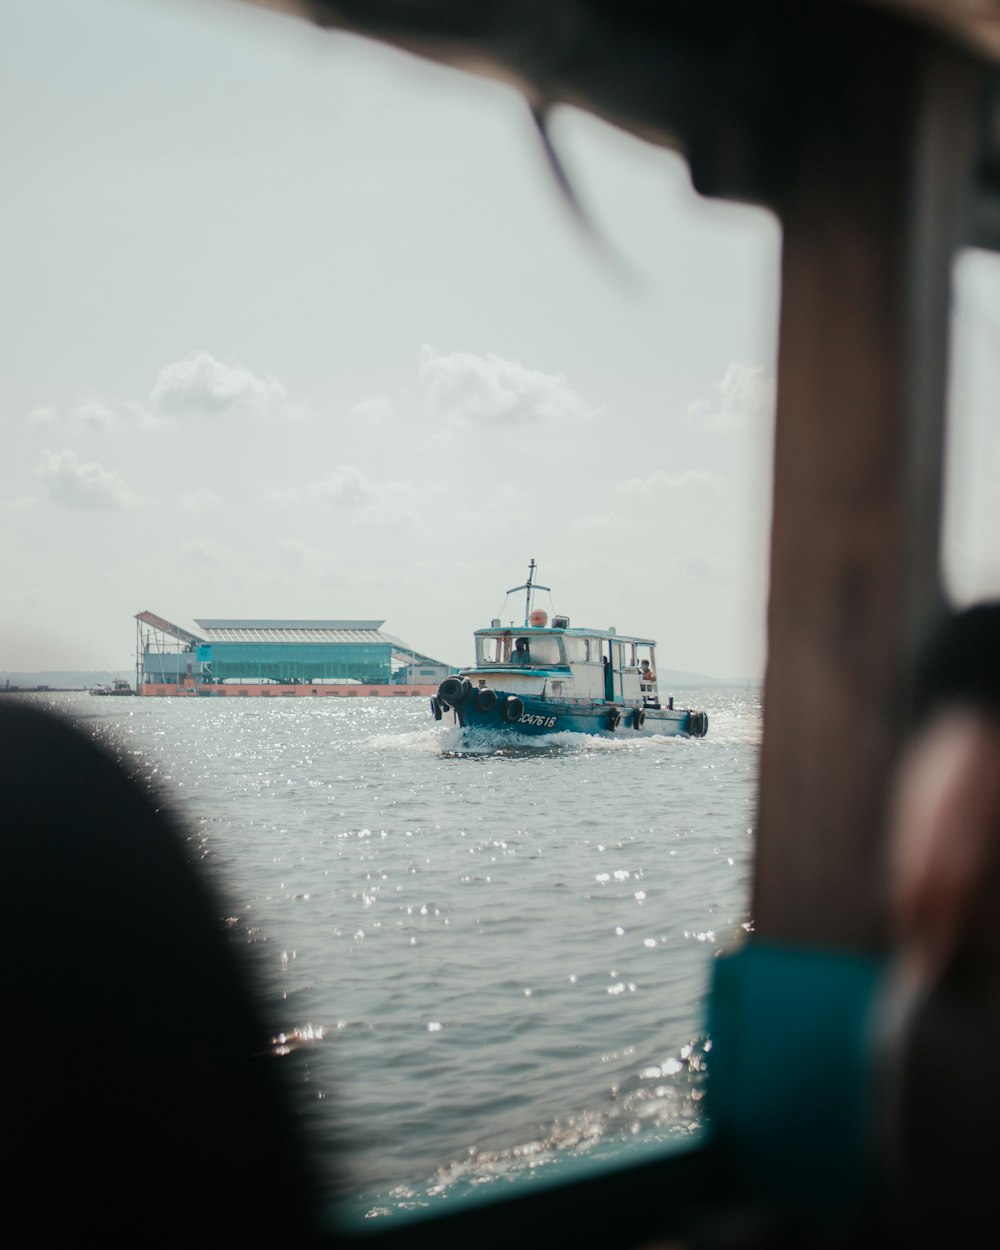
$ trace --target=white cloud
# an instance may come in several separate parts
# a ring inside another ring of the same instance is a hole
[[[291,568],[300,570],[328,563],[330,558],[329,552],[318,549],[300,541],[292,539],[283,539],[272,544],[272,549],[279,564],[286,569]]]
[[[216,540],[209,538],[198,538],[181,545],[180,553],[184,564],[190,563],[213,569],[221,568],[229,570],[238,566],[239,558],[236,553]]]
[[[364,525],[419,524],[419,513],[426,496],[410,483],[401,481],[372,482],[355,466],[345,465],[298,489],[273,490],[270,495],[271,501],[278,505],[291,507],[316,506],[344,513],[349,523]]]
[[[136,493],[118,473],[95,462],[81,462],[72,450],[64,449],[58,453],[43,450],[36,469],[36,476],[50,497],[57,503],[70,508],[88,510],[132,510],[146,506],[153,501]]]
[[[384,425],[391,421],[394,415],[394,409],[391,401],[384,396],[366,398],[354,404],[351,408],[350,413],[352,418],[377,426]]]
[[[25,417],[26,422],[31,425],[42,426],[51,426],[58,422],[59,418],[58,410],[49,404],[32,408]]]
[[[376,502],[378,490],[355,466],[344,466],[325,475],[320,479],[304,487],[298,492],[289,492],[283,497],[287,499],[317,502],[329,507],[339,509],[352,509]]]
[[[178,415],[203,414],[222,414],[230,412],[249,412],[279,415],[288,410],[288,395],[283,383],[272,377],[259,377],[239,363],[223,363],[204,352],[197,352],[160,370],[152,388],[151,401],[159,412]]]
[[[711,398],[695,402],[688,409],[688,421],[711,432],[723,432],[763,425],[773,417],[776,393],[774,379],[766,376],[762,367],[738,360],[728,365],[721,380],[713,384]]]
[[[614,495],[627,500],[640,499],[646,501],[668,500],[680,497],[695,498],[706,498],[723,495],[725,488],[724,482],[718,475],[702,470],[687,470],[680,474],[672,475],[658,469],[645,478],[628,479],[615,486]]]
[[[78,404],[63,416],[54,406],[41,406],[31,410],[25,419],[28,424],[41,427],[50,427],[63,423],[67,429],[99,434],[125,432],[137,430],[155,430],[164,428],[165,423],[140,405],[127,401],[116,402],[97,397],[91,397]]]
[[[668,561],[667,576],[672,580],[682,584],[693,585],[725,584],[727,577],[728,569],[723,561],[708,553],[688,550],[679,553]]]
[[[594,412],[560,375],[544,373],[491,353],[484,355],[466,352],[441,353],[426,344],[420,351],[418,373],[424,387],[425,406],[432,417],[453,427],[491,426],[512,428],[575,421],[592,417]]]
[[[623,550],[646,551],[651,534],[669,532],[671,549],[702,551],[724,548],[736,523],[734,510],[738,505],[730,485],[716,474],[702,470],[689,469],[675,475],[657,469],[644,478],[632,478],[619,482],[607,494],[602,512],[582,515],[574,524],[577,531],[599,541],[613,541]],[[693,564],[687,564],[683,571],[687,580],[703,580],[702,576],[695,577]]]
[[[69,420],[73,424],[96,431],[104,431],[115,427],[118,423],[118,416],[107,403],[99,399],[90,399],[77,407],[69,416]]]
[[[195,492],[179,496],[175,504],[178,511],[197,513],[216,511],[223,507],[223,503],[219,496],[206,489],[202,489]]]

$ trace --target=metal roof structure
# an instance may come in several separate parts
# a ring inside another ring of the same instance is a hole
[[[206,642],[242,642],[265,643],[291,642],[304,643],[390,643],[394,641],[380,631],[383,621],[357,620],[278,620],[200,619],[195,622],[204,632]]]
[[[164,634],[171,636],[191,646],[199,644],[205,641],[202,637],[159,616],[145,610],[135,615],[136,621],[148,625]]]
[[[317,646],[335,644],[378,645],[391,647],[391,656],[394,667],[412,663],[438,665],[443,662],[414,650],[396,636],[382,631],[383,620],[361,620],[341,619],[333,620],[209,618],[195,621],[203,633],[197,634],[147,610],[135,615],[137,622],[150,626],[159,633],[175,638],[184,644],[184,650],[191,650],[200,645],[216,643],[235,643],[267,645],[288,644],[313,644]]]

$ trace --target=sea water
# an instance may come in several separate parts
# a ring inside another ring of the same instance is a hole
[[[684,691],[677,704],[706,708],[711,723],[705,740],[557,735],[518,746],[501,736],[468,742],[456,728],[432,721],[426,699],[97,699],[84,694],[50,696],[130,763],[183,816],[191,855],[211,877],[233,939],[254,946],[276,1051],[294,1065],[295,1114],[332,1196],[337,1183],[358,1213],[374,1218],[435,1204],[475,1187],[521,1182],[583,1156],[649,1148],[696,1131],[702,1122],[705,1002],[712,960],[749,930],[748,898],[760,729],[757,690]]]

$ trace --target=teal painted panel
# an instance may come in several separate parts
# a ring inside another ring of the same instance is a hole
[[[850,1214],[869,1198],[877,1090],[874,1082],[878,1013],[885,969],[880,961],[843,953],[786,948],[753,943],[738,952],[716,960],[708,1020],[711,1043],[706,1105],[718,1143],[730,1151],[743,1184],[763,1202],[786,1208],[815,1208]]]
[[[282,682],[333,680],[350,680],[373,684],[388,684],[391,678],[392,644],[358,643],[276,643],[214,642],[199,650],[199,658],[204,658],[210,666],[210,676],[217,681],[228,679],[252,682],[267,680]]]

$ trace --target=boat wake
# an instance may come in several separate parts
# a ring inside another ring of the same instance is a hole
[[[369,740],[371,746],[408,751],[435,753],[447,757],[481,756],[508,757],[531,757],[567,753],[594,753],[656,749],[688,749],[702,745],[702,741],[673,735],[625,735],[616,738],[571,731],[558,732],[534,737],[513,734],[500,730],[435,725],[424,729],[389,735],[377,735]]]

